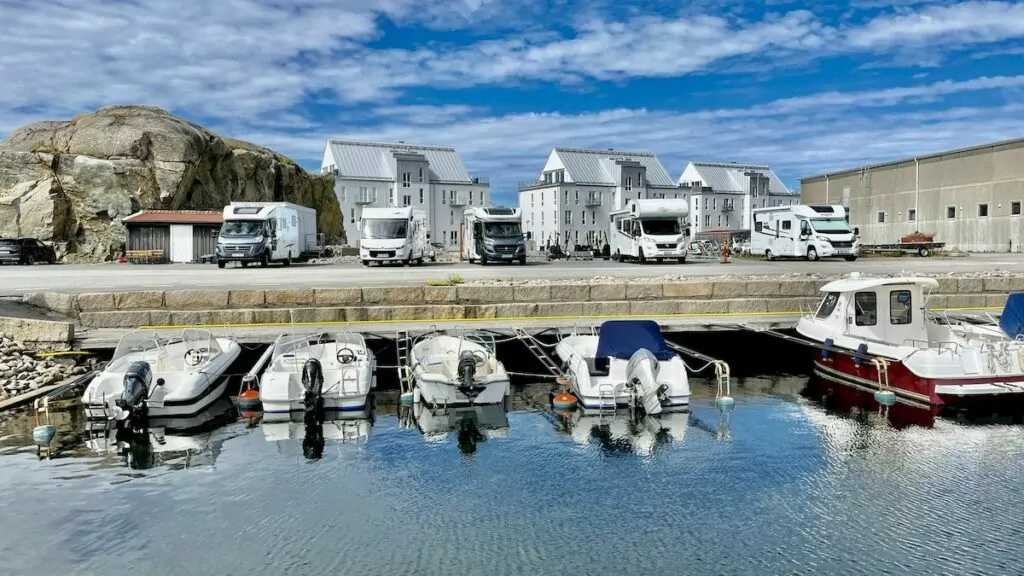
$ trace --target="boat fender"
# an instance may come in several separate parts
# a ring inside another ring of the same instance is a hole
[[[45,446],[50,444],[55,436],[56,430],[54,426],[48,424],[35,427],[33,430],[33,441],[40,446]]]
[[[557,411],[571,411],[577,407],[577,400],[575,396],[565,391],[554,397],[552,401],[553,408]]]
[[[244,416],[249,417],[248,414],[252,413],[254,414],[262,411],[262,407],[258,391],[254,389],[250,388],[240,393],[238,399],[238,406],[239,410]]]
[[[890,390],[880,390],[874,393],[874,397],[879,404],[886,406],[892,406],[896,401],[896,396],[894,392]]]
[[[832,349],[834,345],[834,340],[831,338],[826,338],[824,342],[822,352],[822,356],[823,360],[830,360],[832,355]]]
[[[855,354],[853,358],[853,362],[856,367],[860,367],[867,356],[868,348],[866,343],[861,343],[858,347]]]
[[[406,392],[401,394],[400,399],[402,405],[407,407],[413,405],[415,398],[414,392]]]

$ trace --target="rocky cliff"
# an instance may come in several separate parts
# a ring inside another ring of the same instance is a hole
[[[0,237],[30,236],[50,241],[72,260],[98,261],[116,258],[126,234],[120,219],[142,209],[220,209],[231,201],[289,201],[318,210],[318,229],[335,243],[344,243],[340,210],[331,177],[308,173],[291,160],[263,147],[223,137],[156,107],[112,106],[65,121],[41,121],[16,130],[0,144]]]

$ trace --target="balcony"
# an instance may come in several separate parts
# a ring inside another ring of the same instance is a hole
[[[599,194],[593,194],[586,197],[585,202],[585,206],[590,207],[597,207],[602,205],[602,196]]]
[[[733,212],[734,208],[732,204],[724,204],[722,208],[721,212],[726,213]]]
[[[474,184],[489,185],[490,183],[489,178],[487,177],[472,177],[472,181]]]
[[[376,200],[376,196],[373,192],[367,191],[361,191],[355,195],[354,200],[357,205],[364,205],[373,204]]]
[[[462,207],[466,205],[466,194],[460,192],[453,195],[449,196],[449,205],[453,207]]]

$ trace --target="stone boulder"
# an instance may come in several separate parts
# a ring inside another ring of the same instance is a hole
[[[293,161],[264,147],[223,137],[161,109],[142,106],[111,106],[64,121],[41,121],[15,130],[0,145],[0,237],[30,236],[53,242],[59,253],[87,262],[115,259],[127,237],[121,219],[141,209],[221,209],[231,201],[289,201],[318,210],[318,228],[332,243],[344,243],[342,217],[331,177],[308,173]]]

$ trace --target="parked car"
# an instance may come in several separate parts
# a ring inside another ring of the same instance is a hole
[[[7,263],[13,263],[30,265],[39,262],[43,262],[52,264],[56,262],[56,256],[53,247],[45,244],[35,238],[16,238],[12,239],[0,239],[0,264]]]

